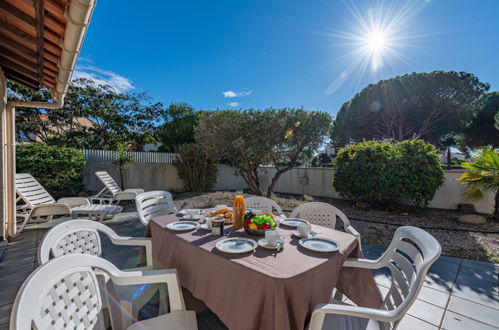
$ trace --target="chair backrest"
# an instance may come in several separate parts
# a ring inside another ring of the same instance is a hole
[[[282,208],[273,200],[265,197],[255,196],[251,196],[253,197],[246,198],[245,201],[246,207],[261,210],[262,212],[273,213],[274,213],[274,208],[276,213],[278,215],[279,215],[283,214]]]
[[[111,228],[103,224],[91,220],[79,219],[69,221],[66,221],[55,226],[48,231],[44,236],[37,252],[38,262],[41,265],[56,257],[69,254],[86,254],[100,256],[102,255],[102,249],[99,231],[111,238],[115,238],[120,237]]]
[[[395,233],[392,242],[380,259],[380,266],[389,268],[392,278],[392,284],[383,302],[385,310],[393,310],[399,319],[392,326],[396,328],[397,324],[414,302],[424,282],[427,273],[431,265],[437,260],[441,253],[441,247],[438,241],[428,233],[420,228],[408,226],[398,227]]]
[[[57,202],[54,199],[43,187],[31,174],[25,173],[17,173],[15,176],[16,188],[16,192],[19,196],[30,209],[37,205],[42,204],[48,204]]]
[[[111,274],[119,270],[113,265],[100,257],[85,255],[69,255],[56,258],[37,268],[25,281],[19,290],[13,305],[10,322],[10,329],[14,330],[47,329],[105,329],[103,320],[102,305],[102,299],[96,277],[93,268],[97,268]]]
[[[108,189],[110,193],[114,195],[115,194],[123,190],[120,187],[112,177],[105,171],[97,171],[99,172],[95,172],[95,174],[104,186]]]
[[[143,224],[147,225],[150,220],[154,217],[178,212],[173,201],[172,196],[169,192],[165,191],[149,191],[137,195],[135,201],[136,199],[136,207],[140,219]]]
[[[327,203],[319,202],[308,202],[300,205],[293,210],[290,216],[292,218],[300,218],[305,219],[309,221],[313,224],[331,228],[335,228],[337,217],[341,219],[345,227],[350,224],[349,220],[345,214],[334,206]]]

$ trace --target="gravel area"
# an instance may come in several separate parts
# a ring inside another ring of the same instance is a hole
[[[348,217],[355,228],[361,233],[363,242],[367,244],[386,247],[390,242],[394,232],[399,226],[410,225],[423,228],[439,240],[442,246],[443,254],[447,256],[465,258],[488,262],[499,263],[499,221],[491,216],[486,216],[488,223],[483,225],[470,225],[457,222],[457,217],[462,214],[456,211],[433,209],[429,209],[420,214],[407,211],[387,211],[368,209],[360,209],[346,201],[337,199],[283,194],[276,194],[273,198],[283,209],[284,213],[288,214],[297,206],[305,202],[318,201],[328,202],[342,210]],[[175,203],[178,208],[206,208],[221,204],[231,205],[235,192],[219,191],[200,194],[192,193],[181,193],[174,196]],[[252,195],[244,193],[245,197]]]

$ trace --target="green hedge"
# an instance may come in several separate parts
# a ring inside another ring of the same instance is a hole
[[[29,173],[35,177],[55,199],[63,197],[68,197],[75,196],[84,190],[83,181],[83,171],[85,164],[84,156],[82,152],[74,148],[50,146],[44,143],[30,143],[28,144],[18,145],[16,149],[16,169],[17,173]]]
[[[392,141],[367,141],[343,148],[338,154],[334,162],[335,171],[333,181],[333,186],[342,197],[358,202],[365,202],[375,207],[392,207],[402,204],[408,204],[418,208],[426,207],[433,197],[436,191],[443,182],[444,174],[433,146],[421,140],[413,139],[396,143]]]

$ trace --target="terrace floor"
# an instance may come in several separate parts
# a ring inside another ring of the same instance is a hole
[[[399,326],[399,329],[407,330],[444,329],[448,330],[471,329],[499,329],[499,265],[443,256],[432,266],[417,300]],[[36,267],[36,251],[39,243],[48,228],[46,224],[33,226],[22,233],[20,237],[6,246],[3,257],[0,253],[0,329],[8,328],[10,313],[17,291],[25,279]],[[118,234],[128,236],[143,236],[144,229],[135,212],[126,212],[107,222]],[[138,250],[131,253],[130,248],[115,246],[103,238],[105,257],[119,267],[135,263],[131,255],[138,255]],[[210,309],[198,314],[198,326],[200,330],[226,329],[225,327]],[[391,279],[383,272],[375,272],[375,278],[383,293],[387,291]],[[367,258],[376,258],[383,252],[384,248],[372,246],[363,246],[363,250]]]

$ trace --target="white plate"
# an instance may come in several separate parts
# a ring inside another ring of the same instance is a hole
[[[183,219],[186,220],[199,221],[197,220],[201,219],[201,215],[196,215],[192,217],[189,215],[185,215],[181,218]]]
[[[268,243],[266,239],[261,239],[258,241],[258,245],[266,249],[275,250],[284,246],[285,242],[282,240],[278,240],[278,244],[274,246],[268,245]]]
[[[241,237],[234,237],[232,238],[227,238],[217,242],[216,247],[219,250],[226,253],[236,254],[240,253],[244,253],[252,251],[259,245],[255,240],[247,238]]]
[[[167,224],[166,228],[176,231],[186,231],[190,230],[195,229],[200,226],[198,222],[188,221],[178,221],[176,222],[175,222]]]
[[[206,223],[205,224],[201,224],[200,227],[200,228],[204,230],[211,231],[212,229],[213,228],[209,228]]]
[[[195,211],[199,213],[200,214],[204,213],[205,212],[201,209],[185,209],[178,212],[183,215],[187,215],[190,211]]]
[[[309,224],[309,221],[305,220],[306,219],[290,218],[285,218],[287,219],[282,219],[280,220],[280,224],[283,225],[290,227],[296,228],[299,224]]]
[[[333,240],[327,238],[313,237],[311,238],[303,238],[299,240],[299,244],[306,249],[318,252],[331,252],[339,250],[340,246],[339,243]]]

